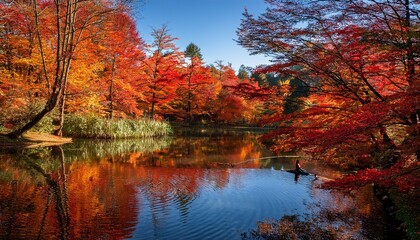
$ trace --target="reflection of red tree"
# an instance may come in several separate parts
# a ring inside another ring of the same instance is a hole
[[[102,161],[98,164],[82,163],[73,163],[65,179],[60,170],[47,175],[49,184],[44,183],[46,179],[39,174],[32,176],[23,171],[19,171],[10,166],[0,166],[1,171],[12,173],[12,179],[19,179],[10,183],[12,184],[1,185],[0,198],[0,238],[11,239],[20,239],[53,238],[68,237],[72,239],[117,239],[130,237],[132,230],[136,223],[138,210],[137,209],[135,185],[127,183],[126,179],[133,179],[136,175],[135,169],[129,165],[114,164],[107,161]],[[59,216],[70,219],[71,222],[58,220]]]
[[[336,228],[350,236],[350,239],[357,238],[362,238],[362,234],[377,236],[382,240],[383,224],[379,222],[382,221],[383,207],[379,199],[375,196],[371,186],[366,186],[348,194],[338,191],[329,191],[331,195],[326,198],[325,191],[319,188],[315,187],[312,190],[312,196],[320,202],[320,208],[318,213],[314,219],[315,223],[327,229],[335,229],[330,226],[335,224]],[[376,222],[376,224],[372,224],[371,220]]]
[[[181,138],[173,140],[173,144],[167,149],[156,151],[151,155],[135,153],[130,154],[129,158],[129,162],[136,165],[163,167],[200,167],[211,168],[225,166],[233,166],[239,164],[243,167],[250,168],[258,168],[262,165],[258,158],[262,157],[262,146],[258,143],[254,135],[249,135],[236,138],[232,137],[204,138],[191,139]],[[253,161],[246,161],[250,159],[256,159]]]
[[[177,202],[176,206],[182,211],[188,210],[185,206],[197,196],[202,188],[223,188],[229,181],[229,171],[225,169],[212,171],[202,168],[148,167],[140,166],[134,167],[130,164],[121,163],[126,157],[114,158],[114,163],[104,160],[97,164],[78,163],[72,165],[71,172],[69,178],[70,206],[72,221],[78,224],[72,227],[73,235],[77,237],[88,238],[100,236],[126,237],[130,235],[131,224],[137,222],[137,213],[143,211],[137,208],[142,205],[136,202],[137,187],[140,187],[144,197],[150,202],[152,208],[163,208]],[[86,226],[89,226],[89,232],[86,232]]]
[[[70,211],[72,223],[73,236],[76,238],[90,239],[97,238],[124,238],[129,237],[137,219],[137,215],[138,211],[136,201],[136,190],[134,185],[126,182],[136,176],[136,169],[129,165],[114,164],[108,161],[101,161],[100,164],[95,164],[77,163],[72,165],[71,169],[71,173],[68,178],[68,187],[70,202]],[[88,232],[86,227],[89,226]]]
[[[39,228],[43,213],[43,208],[46,204],[47,200],[45,196],[47,189],[43,187],[37,187],[32,183],[13,180],[4,186],[2,182],[2,189],[0,192],[0,239],[23,239],[25,235],[28,236],[36,236],[37,232]],[[8,169],[4,172],[8,170],[13,173],[13,179],[19,179],[27,176],[22,176],[16,171]],[[44,194],[44,198],[38,197],[34,198],[37,192],[39,194]],[[25,228],[29,222],[32,224],[33,228],[27,229]],[[18,231],[18,229],[24,229],[24,231]],[[0,167],[3,173],[4,168]]]

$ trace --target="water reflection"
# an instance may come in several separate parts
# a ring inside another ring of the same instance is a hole
[[[69,239],[69,225],[70,221],[66,171],[64,161],[64,153],[62,147],[53,147],[50,151],[43,151],[31,150],[22,155],[22,152],[16,154],[17,159],[9,159],[8,163],[22,170],[22,176],[20,171],[14,167],[4,169],[2,164],[2,175],[9,180],[1,194],[0,200],[2,221],[1,229],[7,239],[24,238],[30,236],[35,236],[39,240],[44,231],[54,230],[54,235],[62,239]],[[45,164],[40,164],[40,160],[36,157],[44,156],[48,152],[58,157],[45,162]],[[56,221],[54,227],[46,226],[47,217],[53,215]],[[32,178],[38,185],[32,185],[27,179]],[[45,169],[55,169],[54,174],[48,173]],[[44,196],[42,199],[37,197],[37,192]],[[32,225],[31,229],[26,226],[28,223]],[[51,160],[57,163],[51,165]]]
[[[66,153],[66,160],[69,162],[80,160],[85,161],[97,161],[102,159],[105,157],[120,157],[135,153],[147,154],[152,153],[157,150],[164,149],[171,145],[172,139],[171,137],[164,137],[160,138],[147,138],[143,139],[121,140],[91,140],[75,139],[73,143],[64,145],[63,148]]]
[[[114,142],[90,141],[78,141],[64,146],[24,150],[14,150],[0,156],[0,238],[11,239],[43,239],[47,238],[74,239],[119,239],[123,238],[146,239],[172,239],[176,238],[195,239],[199,238],[224,239],[238,239],[241,232],[256,226],[257,221],[269,218],[278,218],[286,214],[299,214],[307,212],[307,206],[317,200],[331,197],[327,192],[313,189],[313,177],[302,176],[296,185],[293,174],[283,171],[293,168],[295,159],[276,157],[259,143],[255,134],[219,134],[210,136],[178,137],[151,142],[135,140]],[[324,173],[335,172],[319,165],[312,165],[307,162],[305,166],[308,170],[317,170]]]
[[[312,239],[316,240],[355,239],[389,239],[384,234],[383,229],[384,223],[379,215],[382,215],[380,202],[375,199],[371,186],[367,186],[360,189],[357,193],[348,195],[338,192],[331,192],[331,197],[327,198],[315,205],[311,205],[312,213],[303,216],[299,215],[285,215],[277,219],[271,219],[263,221],[259,221],[256,228],[248,231],[241,234],[242,239]],[[313,194],[320,194],[316,189]]]

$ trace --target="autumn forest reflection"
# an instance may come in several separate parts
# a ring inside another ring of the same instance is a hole
[[[329,196],[326,191],[314,188],[314,178],[304,177],[295,183],[293,175],[281,170],[293,167],[294,159],[282,158],[268,158],[274,154],[258,142],[258,134],[242,133],[240,134],[221,134],[206,136],[175,137],[148,142],[124,141],[119,142],[79,141],[60,147],[55,147],[24,150],[11,150],[0,155],[0,237],[7,239],[44,239],[49,238],[72,239],[121,239],[125,238],[146,239],[169,239],[175,237],[193,239],[205,236],[213,238],[240,238],[238,231],[245,231],[255,226],[258,221],[267,218],[278,218],[285,214],[301,214],[306,212],[309,203]],[[326,167],[317,166],[321,170]]]

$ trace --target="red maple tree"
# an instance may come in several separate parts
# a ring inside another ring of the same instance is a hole
[[[288,115],[279,113],[266,121],[271,124],[276,123],[279,128],[268,136],[276,140],[276,149],[284,151],[296,149],[322,153],[323,157],[341,163],[348,163],[368,166],[375,165],[390,166],[400,158],[392,152],[398,149],[403,149],[407,155],[419,154],[418,146],[420,106],[418,64],[415,54],[418,50],[418,37],[415,33],[419,23],[419,4],[411,1],[302,1],[268,0],[269,8],[258,18],[246,12],[237,33],[239,38],[238,42],[255,54],[265,54],[273,57],[273,64],[261,68],[260,72],[274,72],[289,76],[300,81],[310,89],[310,96],[306,98],[301,110]],[[397,136],[398,129],[408,135],[402,139]]]

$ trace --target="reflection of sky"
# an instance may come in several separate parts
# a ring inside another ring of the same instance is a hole
[[[151,200],[147,192],[140,190],[137,196],[140,205],[139,210],[138,223],[133,234],[133,239],[148,239],[152,238],[163,239],[240,239],[240,233],[256,227],[257,221],[268,219],[279,219],[284,215],[301,214],[307,211],[307,204],[312,202],[311,192],[313,176],[302,176],[296,184],[293,174],[271,169],[225,169],[230,173],[224,188],[215,188],[215,182],[207,179],[201,179],[198,192],[189,203],[181,205],[178,199],[173,196],[168,198],[171,202],[162,202]],[[202,171],[223,171],[220,169],[210,169]]]

